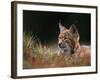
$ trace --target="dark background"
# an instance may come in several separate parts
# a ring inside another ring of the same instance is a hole
[[[65,25],[69,26],[68,28],[73,24],[75,24],[79,32],[80,36],[80,41],[81,43],[90,44],[91,36],[90,38],[91,34],[91,16],[90,14],[80,13],[75,13],[59,12],[48,12],[44,11],[46,12],[42,11],[32,11],[24,10],[23,13],[23,32],[32,33],[32,34],[37,36],[43,44],[44,43],[57,42],[58,37],[59,33],[59,28],[58,23],[59,25],[59,20],[61,21],[62,25],[67,26]]]

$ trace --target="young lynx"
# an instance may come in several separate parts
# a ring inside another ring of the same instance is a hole
[[[80,39],[79,34],[77,30],[75,25],[73,23],[69,29],[68,29],[61,25],[61,23],[59,23],[60,33],[58,39],[58,43],[60,51],[59,53],[70,54],[72,54],[76,52],[76,50],[80,48],[79,39],[79,37]]]
[[[81,47],[79,41],[80,37],[78,31],[76,28],[76,27],[73,23],[69,29],[68,29],[64,26],[60,24],[62,23],[59,23],[60,33],[58,38],[58,42],[59,50],[58,54],[62,54],[66,57],[67,56],[68,57],[69,55],[69,58],[73,58],[77,63],[79,60],[83,60],[85,64],[90,65],[91,63],[91,55],[90,52],[91,54],[91,50],[90,46],[85,45],[81,45]]]

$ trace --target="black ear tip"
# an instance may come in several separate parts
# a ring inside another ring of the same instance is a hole
[[[72,27],[76,27],[76,25],[74,24],[72,24]]]
[[[59,23],[61,23],[61,20],[59,18]]]
[[[78,32],[75,24],[72,24],[70,28],[70,30],[73,34],[74,33]]]
[[[62,27],[62,24],[60,19],[59,22],[59,27]]]
[[[59,20],[59,25],[61,25],[61,20]]]
[[[74,29],[77,30],[75,23],[74,25],[73,23],[71,27]]]

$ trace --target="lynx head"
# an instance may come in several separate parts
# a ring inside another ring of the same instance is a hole
[[[78,30],[77,30],[75,25],[73,24],[71,25],[69,29],[68,29],[60,23],[59,24],[60,33],[58,39],[58,43],[60,51],[60,53],[73,54],[75,51],[76,50],[80,47],[79,40],[79,35]]]

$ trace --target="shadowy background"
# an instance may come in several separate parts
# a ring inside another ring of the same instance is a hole
[[[33,11],[23,10],[23,32],[25,32],[29,33],[29,32],[38,37],[42,43],[42,44],[47,43],[47,44],[53,42],[57,42],[58,37],[59,33],[59,28],[58,23],[59,25],[59,20],[61,20],[62,25],[66,26],[70,26],[68,28],[73,24],[75,24],[79,32],[80,36],[80,41],[81,43],[90,44],[91,38],[91,16],[90,14],[80,13],[75,13],[59,12],[54,12],[38,11]]]

